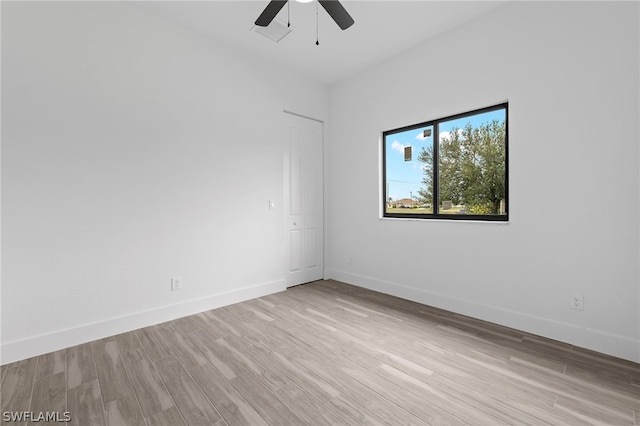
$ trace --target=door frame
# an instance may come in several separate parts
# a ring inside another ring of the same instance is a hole
[[[326,232],[325,228],[326,224],[325,213],[327,212],[325,207],[326,203],[325,190],[326,186],[325,177],[325,124],[324,120],[298,113],[294,111],[283,109],[283,114],[297,117],[316,122],[320,124],[320,150],[321,154],[320,159],[320,180],[322,184],[321,191],[321,205],[319,209],[322,213],[322,243],[320,249],[322,253],[322,263],[321,267],[322,279],[326,279],[325,267],[326,257],[326,240],[325,242]],[[287,160],[290,154],[288,145],[289,141],[287,135],[283,155],[283,172],[286,174],[283,177],[283,200],[287,199],[286,191],[288,191],[287,184],[289,181]],[[283,233],[288,234],[289,207],[283,205],[283,222],[284,226]],[[289,283],[288,276],[285,276],[285,284],[287,288],[305,283]],[[285,239],[286,249],[286,253],[290,254],[289,242]],[[288,132],[288,122],[285,118],[285,127]]]

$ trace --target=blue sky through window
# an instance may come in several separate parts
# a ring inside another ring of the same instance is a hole
[[[418,197],[418,190],[422,187],[423,165],[418,159],[422,148],[432,146],[433,140],[433,126],[427,126],[387,135],[385,139],[386,161],[386,188],[387,198],[391,197],[394,201]],[[441,122],[439,126],[440,135],[446,136],[453,128],[462,128],[470,123],[474,128],[496,119],[504,122],[506,110],[500,109],[479,114]],[[405,161],[403,149],[407,146],[412,146],[412,161]],[[425,129],[431,129],[431,136],[424,138],[423,134]]]

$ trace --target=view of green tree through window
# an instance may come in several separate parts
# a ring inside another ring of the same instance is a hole
[[[507,103],[453,116],[383,132],[383,184],[383,217],[499,220],[508,221],[507,147],[508,143],[507,118]]]

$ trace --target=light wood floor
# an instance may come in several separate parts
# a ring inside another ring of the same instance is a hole
[[[2,412],[70,412],[74,425],[293,425],[470,424],[475,425],[524,424],[583,424],[640,425],[640,365],[333,281],[320,281],[264,297],[2,366]]]

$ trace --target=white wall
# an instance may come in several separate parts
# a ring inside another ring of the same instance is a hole
[[[2,211],[1,359],[2,363],[282,289],[282,211],[268,211],[267,199],[282,200],[282,156],[278,140],[283,108],[298,111],[330,122],[326,263],[329,276],[640,362],[639,213],[638,4],[519,2],[504,7],[333,87],[329,104],[326,88],[182,29],[127,4],[84,2],[58,3],[2,2]],[[510,224],[379,220],[379,132],[507,100],[510,104]],[[569,310],[567,301],[572,290],[585,294],[585,311]],[[183,276],[185,289],[169,293],[169,277]]]
[[[268,210],[268,199],[280,206],[283,192],[281,129],[284,108],[324,119],[328,116],[328,89],[267,63],[247,57],[220,43],[202,38],[129,4],[94,2],[2,3],[2,364],[7,362],[233,302],[284,289],[282,210]],[[171,276],[182,276],[185,289],[170,293]]]
[[[639,6],[637,2],[614,3],[606,2],[513,2],[330,88],[330,195],[327,276],[632,360],[640,362],[639,225]],[[379,220],[380,186],[379,152],[381,131],[495,104],[509,100],[510,223]],[[568,309],[571,292],[584,293],[584,311]]]

